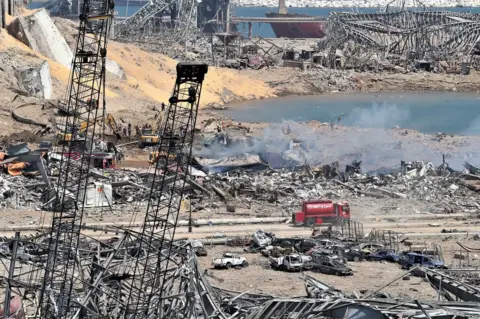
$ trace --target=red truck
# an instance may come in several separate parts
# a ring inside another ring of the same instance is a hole
[[[333,202],[330,200],[312,200],[310,201],[305,201],[302,206],[302,211],[294,213],[292,217],[293,223],[297,225],[300,224],[305,226],[309,226],[319,225],[325,223],[333,223],[340,218],[350,219],[350,211],[349,204],[345,202]]]

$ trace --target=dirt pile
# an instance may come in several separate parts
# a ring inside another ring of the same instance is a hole
[[[291,68],[277,68],[257,70],[248,70],[242,71],[251,77],[263,80],[276,90],[276,94],[280,96],[293,95],[313,95],[332,92],[347,92],[351,93],[362,92],[382,92],[389,91],[393,92],[412,91],[431,91],[476,92],[480,74],[472,69],[469,75],[449,74],[438,74],[426,72],[396,73],[390,73],[358,72],[350,70],[335,70],[316,67],[307,71]]]

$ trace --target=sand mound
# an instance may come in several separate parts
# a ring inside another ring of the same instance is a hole
[[[154,115],[153,109],[163,102],[167,102],[172,91],[176,74],[175,67],[178,61],[159,54],[144,51],[133,45],[110,41],[108,45],[108,58],[119,64],[125,73],[125,78],[120,78],[113,74],[107,73],[107,111],[111,113],[118,118],[122,117],[133,124],[149,121]],[[210,67],[204,85],[200,108],[210,103],[226,103],[230,101],[261,98],[274,96],[274,90],[261,80],[256,80],[237,70]],[[66,67],[46,57],[30,48],[10,35],[4,30],[0,30],[0,55],[4,54],[4,60],[11,64],[8,69],[13,70],[39,64],[45,61],[49,63],[53,85],[53,98],[60,99],[64,97],[69,80],[70,70]],[[55,18],[55,24],[61,33],[66,39],[69,46],[73,47],[76,34],[75,26],[71,21]],[[10,109],[12,99],[15,83],[11,82],[13,72],[0,72],[0,83],[10,82],[12,86],[5,88],[8,98],[0,99],[0,109]],[[13,119],[9,119],[5,122],[15,123]],[[32,13],[26,10],[25,15]]]

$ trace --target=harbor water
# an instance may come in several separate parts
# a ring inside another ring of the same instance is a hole
[[[480,135],[480,96],[473,93],[435,92],[421,93],[404,93],[356,94],[333,94],[317,96],[296,96],[243,102],[231,105],[228,110],[223,111],[224,115],[230,117],[239,122],[267,122],[276,123],[288,120],[297,121],[307,121],[314,120],[322,122],[337,122],[340,115],[342,125],[370,128],[392,128],[397,127],[412,129],[425,133],[443,132],[453,134]]]

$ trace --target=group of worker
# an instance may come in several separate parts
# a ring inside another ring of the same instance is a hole
[[[123,129],[123,133],[125,137],[131,137],[132,135],[132,127],[131,123],[128,123],[127,127],[124,127]]]
[[[140,136],[142,135],[142,131],[146,129],[152,129],[152,125],[147,123],[141,127],[137,125],[133,128],[135,128],[135,136]],[[131,137],[132,135],[132,127],[131,123],[128,123],[127,127],[124,127],[123,130],[123,135],[126,137]],[[161,107],[162,112],[165,111],[166,106],[165,103],[162,102]]]
[[[142,126],[141,127],[137,125],[134,127],[135,131],[135,135],[133,136],[141,136],[143,130],[150,130],[152,129],[152,125],[147,123]],[[128,126],[123,128],[123,135],[126,137],[131,137],[132,135],[132,127],[131,123],[128,123]]]

